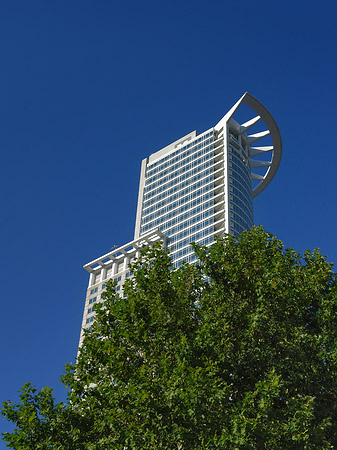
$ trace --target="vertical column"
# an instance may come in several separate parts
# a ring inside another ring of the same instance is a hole
[[[229,209],[229,189],[228,166],[228,125],[227,120],[224,125],[223,135],[224,145],[224,180],[224,186],[225,220],[225,233],[229,233],[230,232]]]
[[[142,162],[141,169],[139,188],[138,199],[137,208],[136,219],[135,228],[134,239],[136,239],[139,237],[140,233],[141,220],[142,212],[143,196],[145,183],[146,175],[146,170],[148,161],[146,157]]]
[[[118,265],[116,261],[114,261],[112,265],[112,276],[113,276],[117,273]]]
[[[91,272],[90,271],[89,280],[89,287],[90,287],[94,284],[95,278],[93,273]]]
[[[127,256],[124,257],[123,266],[123,271],[127,270],[127,269],[129,265],[130,258]]]

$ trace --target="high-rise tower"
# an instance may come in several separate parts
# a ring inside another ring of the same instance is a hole
[[[242,231],[251,228],[253,224],[253,208],[252,201],[269,183],[277,171],[280,162],[282,149],[281,139],[277,124],[269,112],[259,101],[246,92],[215,126],[200,134],[194,131],[153,154],[142,161],[134,239],[133,241],[83,266],[90,274],[82,325],[82,328],[89,328],[94,317],[93,304],[101,299],[101,293],[104,289],[106,281],[111,278],[118,282],[117,289],[121,291],[124,282],[130,274],[128,267],[130,261],[138,256],[141,247],[162,240],[168,249],[175,267],[179,267],[183,261],[193,262],[195,258],[190,243],[194,242],[210,246],[215,237],[226,233],[237,235]]]
[[[237,235],[242,231],[253,226],[253,212],[252,199],[265,188],[274,175],[279,165],[281,154],[281,140],[279,131],[275,121],[265,107],[249,94],[245,93],[240,99],[214,127],[200,134],[195,131],[153,154],[142,162],[135,232],[135,239],[154,229],[160,229],[168,238],[168,247],[174,266],[178,267],[184,261],[192,262],[195,256],[189,242],[197,242],[207,245],[213,242],[215,236],[227,233]],[[252,109],[257,115],[241,124],[233,117],[244,104]],[[256,142],[268,138],[267,145],[254,146]],[[258,127],[259,132],[248,133],[252,128]],[[264,155],[258,160],[254,157]]]

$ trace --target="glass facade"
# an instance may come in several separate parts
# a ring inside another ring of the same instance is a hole
[[[240,125],[232,119],[217,129],[213,128],[200,135],[191,137],[176,149],[172,146],[151,156],[143,174],[144,186],[141,195],[141,216],[139,234],[141,235],[152,230],[159,229],[167,238],[167,247],[175,267],[179,267],[183,261],[193,262],[195,258],[190,242],[194,242],[205,245],[211,245],[216,235],[227,233],[237,236],[244,230],[250,229],[253,225],[252,184],[248,141],[245,133],[240,132]]]
[[[167,236],[167,246],[173,261],[174,266],[178,267],[182,261],[192,262],[195,257],[190,243],[194,241],[206,245],[213,241],[214,233],[214,131],[210,130],[163,157],[148,164],[146,170],[143,195],[140,236],[152,229],[160,229]]]
[[[234,138],[233,133],[230,129],[228,134],[229,140],[227,155],[228,155],[228,178],[229,200],[229,233],[237,236],[243,231],[249,229],[253,226],[252,184],[251,183],[249,159],[246,150],[246,144],[242,135],[240,140]]]

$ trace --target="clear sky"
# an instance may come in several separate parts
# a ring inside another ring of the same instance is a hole
[[[272,113],[279,126],[283,142],[283,156],[279,170],[271,184],[254,201],[255,223],[263,225],[290,246],[302,251],[319,247],[331,262],[337,261],[336,217],[337,105],[337,4],[334,0],[311,3],[302,1],[175,1],[87,1],[3,0],[0,6],[0,114],[1,190],[0,243],[2,262],[1,278],[2,294],[0,401],[17,398],[18,389],[28,380],[40,388],[46,385],[53,387],[57,400],[64,399],[65,392],[59,380],[66,362],[74,361],[78,343],[88,275],[82,268],[84,264],[133,238],[140,166],[143,158],[195,129],[200,133],[213,126],[246,90],[257,97]],[[6,422],[0,420],[0,432],[8,429]]]

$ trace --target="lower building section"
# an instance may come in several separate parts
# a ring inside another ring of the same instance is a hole
[[[159,230],[154,230],[137,239],[128,243],[123,246],[119,247],[87,264],[83,267],[90,273],[83,316],[79,347],[81,346],[83,339],[83,330],[90,328],[95,316],[94,305],[98,302],[103,303],[102,294],[105,289],[107,281],[111,279],[117,283],[117,290],[122,297],[123,293],[123,286],[126,280],[131,276],[130,267],[131,263],[140,256],[140,250],[145,246],[152,246],[160,241],[166,249],[166,240],[164,234]]]

